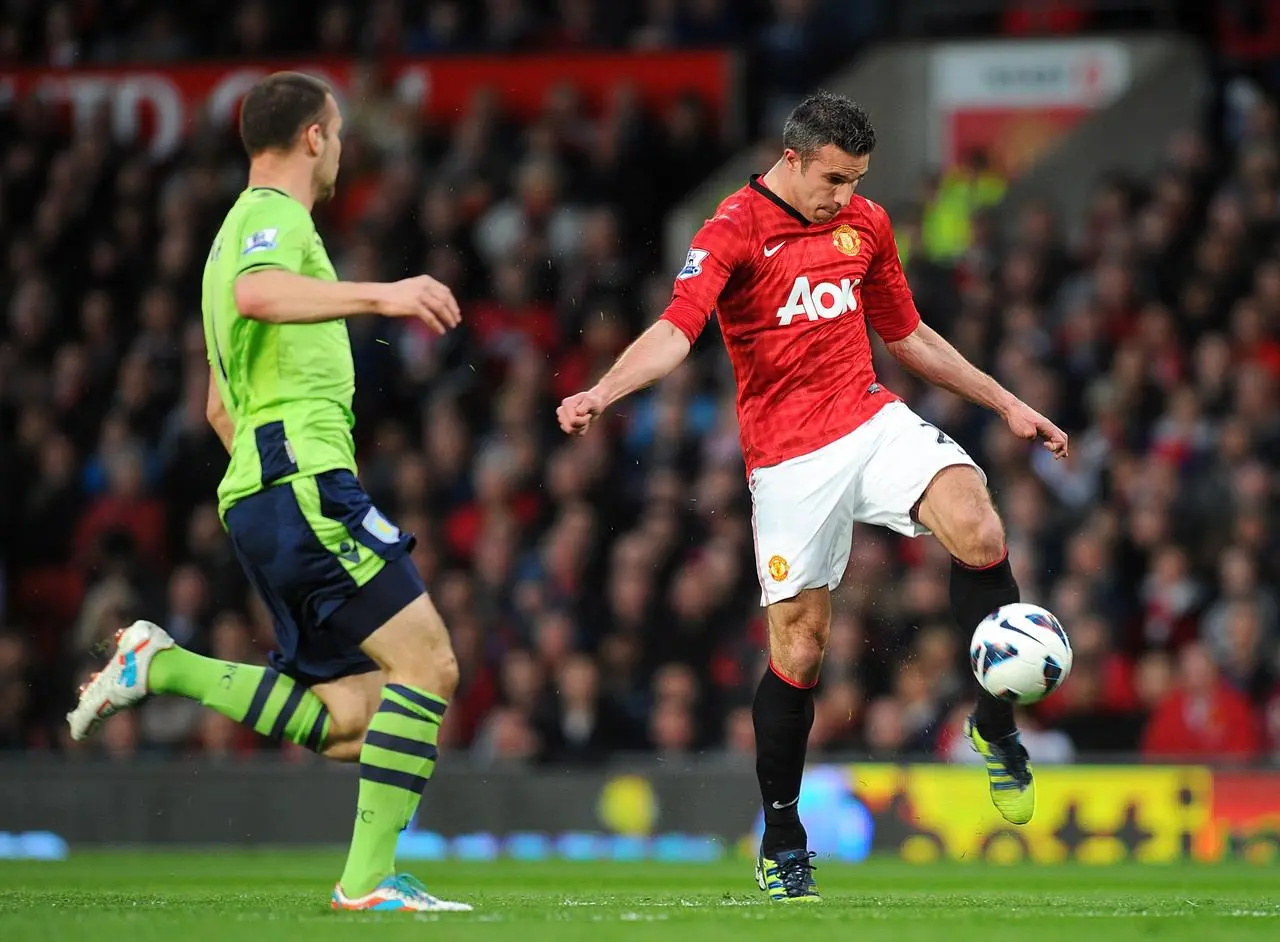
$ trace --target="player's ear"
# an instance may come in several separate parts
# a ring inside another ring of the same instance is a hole
[[[322,151],[325,137],[324,128],[318,122],[313,124],[308,125],[304,131],[304,138],[306,145],[307,151],[310,155],[315,156],[319,155]]]

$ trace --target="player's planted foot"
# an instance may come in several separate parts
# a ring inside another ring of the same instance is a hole
[[[760,889],[768,892],[771,900],[777,902],[821,902],[813,875],[814,867],[810,861],[816,854],[806,849],[795,849],[775,852],[774,858],[767,857],[761,852],[756,861],[756,879]]]
[[[1034,779],[1027,752],[1017,732],[989,741],[982,737],[972,714],[966,722],[966,735],[974,749],[984,757],[989,777],[991,799],[995,807],[1008,822],[1020,825],[1028,823],[1034,814],[1035,804]]]
[[[77,707],[67,715],[72,738],[77,741],[87,739],[107,717],[141,703],[149,694],[147,679],[152,660],[157,653],[173,647],[175,641],[162,629],[153,623],[141,620],[115,634],[116,647],[108,663],[81,688]]]
[[[335,910],[356,911],[456,912],[470,912],[473,908],[468,904],[443,900],[432,895],[418,879],[405,873],[388,876],[366,895],[354,898],[346,896],[340,885],[335,885],[331,900],[331,908]]]

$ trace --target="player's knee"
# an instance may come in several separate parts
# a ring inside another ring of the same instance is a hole
[[[329,759],[340,762],[355,762],[359,760],[363,744],[364,732],[360,732],[360,736],[331,741],[327,739],[322,751],[322,755]]]
[[[437,677],[435,690],[439,691],[439,695],[447,699],[452,696],[458,685],[460,677],[459,665],[451,647],[439,658],[435,666],[435,672]]]
[[[815,672],[820,668],[825,652],[825,635],[815,631],[795,635],[783,643],[784,657],[788,664],[807,674]]]
[[[977,509],[970,519],[965,521],[962,533],[960,561],[969,566],[978,567],[988,566],[1000,561],[1005,553],[1005,532],[999,517],[989,504],[985,507]]]
[[[459,666],[447,638],[443,644],[428,644],[410,646],[405,650],[401,651],[389,665],[388,675],[391,682],[414,686],[446,699],[452,696],[459,682]]]
[[[817,682],[820,674],[825,648],[819,640],[811,636],[796,636],[783,641],[771,650],[770,661],[773,670],[788,682],[802,686],[810,686]]]
[[[459,669],[445,625],[429,599],[424,594],[366,640],[364,650],[383,668],[391,682],[412,686],[447,699],[452,695],[458,684]]]
[[[358,715],[349,712],[331,713],[321,752],[326,758],[342,762],[353,762],[358,761],[372,713],[371,709],[362,712]]]
[[[829,614],[825,605],[802,605],[777,606],[770,616],[771,625],[770,654],[774,669],[793,682],[807,685],[817,681],[829,635]]]

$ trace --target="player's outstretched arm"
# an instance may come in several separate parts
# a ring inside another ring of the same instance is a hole
[[[668,375],[687,357],[691,345],[684,333],[666,320],[659,320],[633,342],[595,386],[586,391],[567,397],[558,408],[557,415],[561,428],[565,433],[580,435],[586,432],[595,418],[614,402]]]
[[[412,317],[420,320],[440,335],[460,322],[459,307],[449,288],[433,278],[424,275],[389,283],[359,282],[335,282],[312,278],[281,269],[272,268],[245,273],[236,279],[234,288],[237,311],[246,318],[277,324],[312,323],[341,319],[351,316],[371,314],[393,317]]]
[[[1068,437],[1064,432],[1002,386],[992,377],[975,367],[948,342],[922,321],[912,333],[901,339],[886,344],[888,350],[905,368],[929,382],[963,397],[969,401],[987,408],[1001,416],[1015,435],[1026,440],[1041,439],[1048,450],[1058,458],[1066,457],[1068,452]]]

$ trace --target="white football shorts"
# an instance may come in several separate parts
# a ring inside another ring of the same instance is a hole
[[[950,466],[971,466],[986,480],[985,474],[960,445],[913,412],[904,402],[896,401],[882,408],[875,416],[845,436],[810,453],[752,471],[749,481],[753,504],[754,548],[763,606],[794,597],[805,589],[825,586],[834,590],[841,582],[849,561],[854,523],[879,525],[911,537],[929,533],[911,514],[936,474]]]

